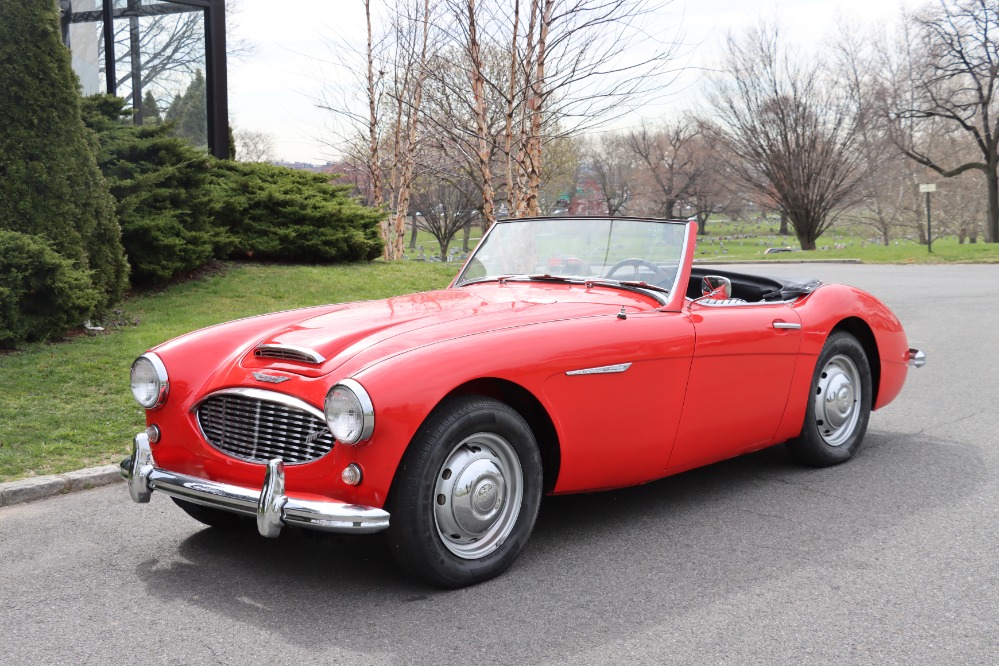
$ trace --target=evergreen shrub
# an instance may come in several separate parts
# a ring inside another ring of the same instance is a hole
[[[22,233],[0,230],[0,302],[0,348],[11,348],[20,342],[44,340],[59,337],[68,330],[83,323],[103,296],[93,287],[89,272],[80,269],[70,260],[56,253],[44,239]]]
[[[53,250],[72,263],[74,279],[87,289],[91,284],[99,298],[77,299],[66,316],[91,315],[78,309],[80,304],[88,301],[99,312],[120,300],[128,280],[128,267],[120,240],[121,233],[107,185],[95,161],[95,137],[81,122],[79,82],[71,67],[70,51],[62,44],[56,3],[51,0],[24,0],[20,2],[0,2],[0,122],[0,230],[18,232],[47,240]],[[6,321],[0,321],[2,330],[25,330]],[[0,274],[11,269],[0,264]]]
[[[349,195],[350,186],[332,185],[328,176],[261,163],[218,162],[214,170],[216,220],[230,232],[236,244],[230,256],[292,262],[325,263],[370,260],[380,256],[383,247],[377,224],[385,213],[362,205]]]
[[[100,146],[98,161],[117,203],[117,213],[122,229],[122,240],[132,265],[132,284],[143,286],[161,285],[180,273],[195,269],[216,258],[224,257],[233,245],[232,238],[214,221],[209,177],[215,160],[204,151],[193,147],[185,140],[172,135],[170,123],[136,126],[128,119],[132,111],[124,109],[124,99],[105,95],[84,98],[83,113],[85,122],[98,133]]]

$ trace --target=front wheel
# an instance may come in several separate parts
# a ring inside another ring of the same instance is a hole
[[[525,420],[508,405],[489,398],[468,395],[443,403],[420,429],[399,466],[390,499],[391,520],[388,537],[393,554],[406,570],[434,584],[452,588],[477,583],[499,575],[513,563],[531,533],[540,503],[542,483],[542,466],[534,435]]]
[[[805,464],[820,467],[842,463],[852,458],[861,445],[867,428],[872,407],[872,379],[867,355],[857,339],[848,333],[839,330],[830,335],[820,354],[813,377],[806,414],[801,433],[797,438],[788,442],[788,447],[794,457]]]

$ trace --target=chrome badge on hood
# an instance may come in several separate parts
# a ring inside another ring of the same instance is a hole
[[[290,377],[270,375],[262,372],[252,372],[253,377],[259,381],[276,384],[288,381]]]

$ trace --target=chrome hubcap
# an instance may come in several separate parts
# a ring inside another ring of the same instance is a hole
[[[465,559],[478,559],[492,552],[504,542],[515,525],[523,495],[523,472],[516,452],[507,440],[493,433],[478,433],[465,439],[452,450],[438,473],[435,486],[434,513],[437,529],[443,543],[454,554]]]
[[[837,355],[830,359],[820,374],[814,398],[816,424],[819,434],[826,443],[832,446],[841,446],[852,436],[860,417],[861,387],[859,371],[853,360],[844,355]]]

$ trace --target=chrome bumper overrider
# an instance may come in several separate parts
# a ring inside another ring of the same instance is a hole
[[[908,362],[909,366],[917,368],[923,367],[926,363],[926,356],[924,352],[918,349],[910,348],[908,351]]]
[[[258,531],[265,537],[277,537],[284,525],[329,532],[362,534],[382,531],[389,526],[389,513],[381,509],[332,501],[313,501],[296,499],[285,495],[284,463],[279,459],[270,460],[261,491],[171,472],[156,468],[145,431],[134,438],[132,456],[120,462],[121,475],[126,479],[130,496],[137,503],[148,503],[153,490],[159,490],[170,496],[208,507],[256,517]]]

